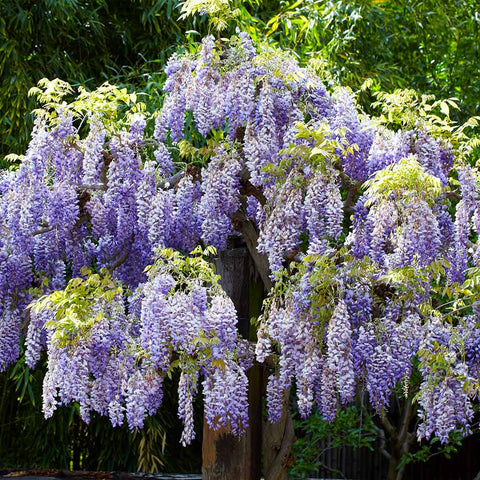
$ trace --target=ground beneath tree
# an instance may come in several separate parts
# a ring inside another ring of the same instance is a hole
[[[0,479],[25,480],[146,480],[150,479],[155,480],[165,480],[169,479],[184,480],[201,480],[201,474],[151,474],[135,473],[113,472],[98,472],[76,471],[45,469],[26,469],[20,470],[6,469],[0,471]]]
[[[100,472],[78,471],[47,469],[0,469],[0,480],[202,480],[201,474],[172,474],[164,473],[154,474],[136,473],[114,472]],[[335,480],[326,478],[307,478],[303,480]],[[299,479],[289,479],[293,480]]]

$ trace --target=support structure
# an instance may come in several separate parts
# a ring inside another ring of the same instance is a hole
[[[229,433],[220,431],[212,431],[204,421],[202,453],[202,480],[259,480],[261,476],[262,444],[262,413],[263,367],[256,365],[248,371],[249,381],[249,415],[250,423],[245,434],[239,438]],[[255,267],[247,248],[243,246],[229,249],[221,253],[217,262],[217,270],[221,277],[222,286],[233,301],[237,310],[239,321],[238,328],[239,332],[244,338],[251,339],[250,318],[258,315],[263,295],[263,284],[257,277]]]

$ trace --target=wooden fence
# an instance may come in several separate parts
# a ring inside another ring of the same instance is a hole
[[[441,454],[435,455],[427,462],[416,462],[407,466],[404,476],[404,480],[474,480],[480,471],[480,434],[475,434],[465,439],[462,445],[457,453],[448,458]],[[327,449],[326,443],[324,453],[319,459],[327,468],[320,468],[316,474],[311,476],[312,478],[333,479],[343,478],[351,480],[385,480],[387,476],[388,463],[379,451],[371,451],[367,449],[354,449],[350,447],[346,447],[335,449]]]

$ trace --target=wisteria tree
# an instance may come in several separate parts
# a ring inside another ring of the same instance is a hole
[[[268,416],[272,424],[282,417],[286,392],[294,392],[299,413],[305,417],[317,408],[326,420],[333,420],[338,410],[363,395],[377,415],[385,455],[390,459],[389,479],[401,479],[400,460],[415,440],[448,442],[451,433],[469,434],[480,386],[480,312],[477,299],[480,292],[480,219],[479,176],[474,157],[476,144],[466,139],[466,125],[456,126],[448,117],[454,101],[432,102],[409,91],[379,97],[380,116],[372,120],[359,112],[352,93],[343,87],[329,93],[313,68],[303,68],[285,52],[262,47],[257,50],[245,33],[224,42],[205,37],[197,52],[171,58],[166,68],[165,101],[151,126],[137,97],[107,84],[91,94],[82,89],[74,100],[68,84],[44,81],[35,91],[41,103],[30,145],[18,169],[3,173],[0,183],[0,366],[3,370],[18,359],[23,340],[27,365],[33,369],[45,350],[48,362],[43,391],[43,410],[47,418],[61,405],[77,402],[85,422],[92,411],[108,416],[114,426],[127,422],[131,429],[141,429],[146,416],[155,414],[162,401],[162,382],[175,370],[180,370],[178,415],[185,425],[180,442],[187,445],[194,437],[192,401],[200,390],[204,396],[205,420],[211,428],[242,435],[248,425],[247,372],[253,362],[268,361],[271,371],[267,387]],[[243,237],[266,289],[255,345],[236,334],[237,313],[210,261],[233,234]]]

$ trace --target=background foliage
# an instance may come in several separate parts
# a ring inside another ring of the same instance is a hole
[[[82,85],[91,89],[108,80],[112,83],[127,84],[144,89],[154,96],[161,89],[159,80],[164,62],[184,39],[184,33],[188,28],[186,23],[177,21],[179,14],[175,0],[129,0],[120,2],[112,0],[43,0],[36,2],[21,0],[1,0],[0,5],[0,74],[1,84],[0,107],[0,154],[19,153],[24,149],[31,126],[32,120],[28,114],[35,107],[35,102],[27,97],[28,92],[41,78],[60,78],[76,85]]]
[[[135,471],[156,472],[164,470],[180,472],[197,472],[201,469],[199,453],[201,446],[201,435],[190,446],[179,449],[178,444],[182,428],[181,423],[173,412],[177,411],[176,388],[177,378],[166,379],[164,405],[157,415],[148,419],[143,430],[131,433],[126,426],[113,428],[108,418],[93,414],[89,425],[81,420],[78,405],[60,408],[47,422],[42,411],[42,383],[45,371],[42,367],[30,372],[22,360],[17,365],[0,375],[0,464],[2,468],[51,468],[95,471]],[[197,429],[201,434],[202,409],[199,402],[196,406]]]
[[[480,53],[480,12],[476,0],[321,0],[296,0],[268,1],[250,0],[246,2],[233,1],[232,8],[236,13],[224,34],[232,33],[236,26],[249,32],[255,40],[262,40],[294,51],[302,61],[312,60],[323,73],[327,82],[348,85],[355,90],[371,77],[377,89],[389,90],[412,87],[422,93],[431,93],[439,97],[457,97],[460,101],[464,119],[478,111],[480,91],[480,75],[477,67]],[[199,39],[208,29],[205,16],[186,17],[179,20],[181,3],[176,0],[129,0],[121,3],[111,0],[44,0],[37,2],[21,0],[1,0],[0,8],[0,156],[23,151],[31,128],[31,119],[28,114],[35,106],[26,93],[42,78],[61,78],[73,84],[93,88],[107,80],[114,84],[129,85],[158,98],[164,61],[176,50],[186,48],[192,39]],[[191,3],[210,5],[217,2],[209,1]]]
[[[430,93],[440,97],[458,97],[462,103],[465,117],[473,115],[478,109],[479,101],[480,78],[477,67],[480,47],[480,14],[478,3],[473,0],[358,0],[298,1],[290,0],[280,2],[280,8],[270,5],[256,13],[255,30],[265,33],[269,40],[285,48],[293,49],[302,59],[315,59],[328,76],[338,84],[348,85],[354,89],[359,88],[367,78],[372,78],[383,91],[411,87],[422,93]]]

